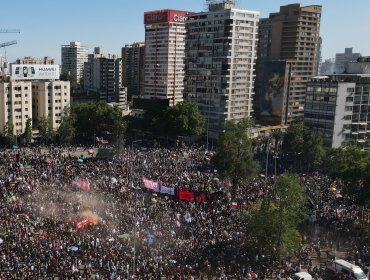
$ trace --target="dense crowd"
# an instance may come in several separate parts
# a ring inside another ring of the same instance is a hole
[[[366,268],[370,261],[369,232],[362,229],[369,228],[370,214],[369,209],[355,205],[352,198],[341,193],[339,184],[320,174],[302,174],[300,179],[309,197],[310,209],[309,223],[314,235],[305,230],[309,239],[295,257],[278,263],[270,256],[258,255],[248,241],[243,210],[250,208],[256,200],[268,196],[274,185],[274,177],[266,178],[259,176],[249,182],[247,186],[232,186],[229,181],[221,179],[217,171],[210,163],[212,153],[201,148],[169,148],[128,149],[110,160],[85,159],[76,161],[71,148],[50,148],[46,151],[36,148],[2,153],[0,180],[0,279],[95,279],[129,279],[135,274],[138,279],[206,279],[211,276],[220,279],[253,279],[276,278],[300,270],[302,265],[317,274],[322,269],[312,264],[312,255],[320,256],[322,247],[346,246],[353,249],[347,255]],[[189,202],[172,195],[150,192],[144,187],[143,177],[164,186],[206,194],[207,199]],[[342,245],[334,232],[341,232],[349,237],[347,243]],[[88,186],[82,187],[77,182],[88,182]]]

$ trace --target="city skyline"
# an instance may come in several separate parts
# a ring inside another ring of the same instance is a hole
[[[18,44],[6,48],[7,61],[12,62],[19,58],[26,56],[42,57],[49,56],[55,59],[56,63],[61,63],[61,45],[68,44],[73,41],[79,41],[84,45],[89,46],[90,54],[96,46],[102,47],[106,53],[120,54],[121,46],[135,42],[141,42],[145,41],[143,19],[145,11],[165,9],[178,9],[198,12],[206,10],[205,0],[189,0],[185,2],[181,0],[143,0],[139,2],[133,2],[106,0],[103,7],[95,0],[90,1],[88,6],[85,2],[68,0],[53,3],[52,10],[47,0],[31,1],[20,0],[15,2],[11,2],[2,8],[3,21],[0,28],[12,28],[20,29],[21,34],[1,34],[0,43],[17,40]],[[361,26],[368,26],[370,22],[365,13],[370,9],[370,2],[361,0],[361,5],[353,5],[348,8],[348,1],[341,0],[335,1],[327,0],[281,1],[264,0],[257,3],[244,0],[237,0],[238,8],[260,12],[261,18],[268,17],[269,13],[278,12],[280,6],[298,2],[304,5],[322,5],[323,9],[320,34],[323,39],[322,54],[323,59],[335,57],[336,53],[344,51],[345,47],[353,47],[354,51],[366,55],[370,55],[370,38],[361,34]],[[5,55],[5,50],[1,47],[0,54]],[[348,21],[348,15],[352,17]]]

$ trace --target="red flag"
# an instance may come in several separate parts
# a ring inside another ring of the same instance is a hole
[[[230,206],[231,209],[236,209],[237,207],[237,203],[236,202],[232,202]]]
[[[182,200],[193,202],[194,200],[194,193],[186,190],[180,190],[178,194],[179,199]]]

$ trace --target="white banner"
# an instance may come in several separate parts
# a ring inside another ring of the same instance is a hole
[[[59,65],[50,65],[28,64],[12,64],[11,67],[11,76],[13,80],[59,80],[60,76],[60,70]]]

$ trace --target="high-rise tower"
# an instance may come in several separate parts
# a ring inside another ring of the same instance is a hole
[[[256,58],[259,13],[235,8],[234,1],[220,0],[207,1],[208,11],[190,15],[187,21],[186,68],[185,96],[187,100],[195,102],[206,118],[207,132],[211,138],[216,138],[224,129],[226,120],[238,120],[250,116],[252,112],[252,99],[254,92],[254,81],[255,75],[254,70]]]
[[[183,94],[184,86],[183,82],[184,78],[185,38],[186,35],[185,24],[188,12],[184,11],[170,10],[160,10],[158,11],[145,12],[144,16],[145,30],[145,67],[144,90],[144,97],[152,99],[167,99],[170,105],[174,105],[179,102],[183,101]]]
[[[279,12],[270,14],[269,18],[261,19],[259,30],[258,59],[257,64],[256,93],[254,102],[257,121],[266,124],[288,124],[296,118],[303,117],[306,84],[312,76],[316,75],[318,67],[320,43],[319,34],[322,7],[317,5],[307,6],[302,6],[298,3],[285,6],[281,6]]]

